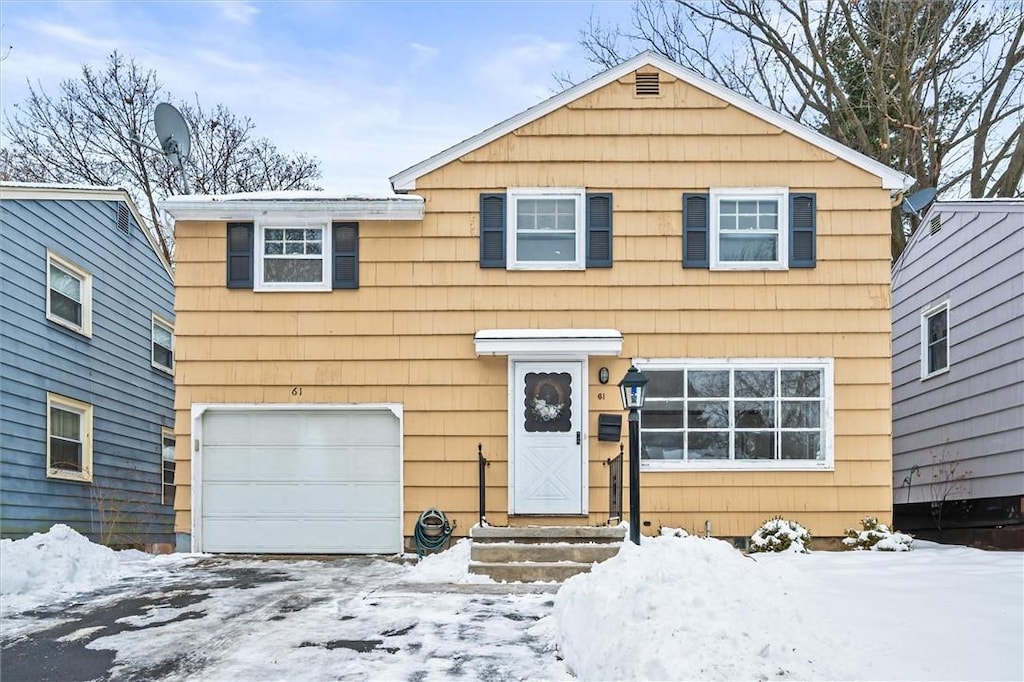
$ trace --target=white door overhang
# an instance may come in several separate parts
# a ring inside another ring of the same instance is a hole
[[[623,341],[622,333],[614,329],[488,329],[477,331],[474,340],[477,356],[492,355],[528,356],[533,355],[571,354],[581,356],[593,355],[602,356],[617,356],[621,352]]]

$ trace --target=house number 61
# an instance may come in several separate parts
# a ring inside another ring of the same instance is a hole
[[[599,400],[605,400],[606,396],[604,392],[601,392],[597,394],[598,401]]]
[[[290,393],[294,396],[301,396],[303,392],[303,391],[302,387],[293,387]]]

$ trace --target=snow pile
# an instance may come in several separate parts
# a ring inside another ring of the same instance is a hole
[[[422,583],[487,583],[494,582],[486,576],[469,573],[470,553],[472,544],[470,538],[463,538],[446,550],[438,553],[425,556],[411,568],[405,579],[409,582]]]
[[[660,535],[663,536],[677,537],[681,538],[689,536],[689,533],[684,529],[680,528],[662,527],[660,530]]]
[[[909,551],[913,549],[913,538],[909,535],[891,530],[886,524],[880,523],[873,517],[867,517],[861,521],[862,530],[848,529],[847,536],[842,542],[846,547],[858,550],[867,549],[875,551]]]
[[[593,572],[568,579],[556,596],[554,636],[566,663],[580,679],[688,679],[719,680],[792,678],[803,679],[846,679],[864,677],[864,669],[853,667],[864,657],[845,650],[849,638],[830,633],[830,628],[805,615],[806,605],[800,594],[806,587],[806,575],[791,562],[760,562],[744,555],[725,542],[713,539],[665,536],[645,539],[640,547],[626,543],[618,555],[594,567]]]
[[[808,530],[796,522],[774,517],[763,524],[751,537],[750,552],[781,552],[786,551],[798,553],[805,553],[809,552],[811,541],[811,536]]]
[[[55,524],[47,533],[36,533],[22,540],[0,539],[0,596],[4,615],[54,601],[60,597],[108,585],[124,577],[142,572],[154,561],[161,563],[179,562],[182,556],[158,558],[133,550],[116,552],[107,547],[93,543],[67,525]]]

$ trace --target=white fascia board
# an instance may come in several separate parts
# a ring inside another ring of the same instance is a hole
[[[564,354],[616,356],[621,352],[623,342],[622,333],[613,329],[493,329],[478,331],[474,339],[475,348],[477,356],[490,355],[513,355],[518,356]]]
[[[391,177],[392,187],[397,191],[415,190],[418,178],[527,124],[644,66],[652,66],[790,133],[878,177],[882,188],[896,191],[910,187],[916,181],[912,177],[889,167],[755,101],[743,96],[680,65],[654,52],[646,51],[626,61],[532,107]]]
[[[268,217],[295,217],[341,221],[422,221],[424,213],[424,203],[421,197],[407,196],[401,198],[373,199],[300,200],[270,199],[215,201],[207,199],[192,199],[183,196],[165,200],[159,203],[160,208],[168,212],[177,220],[192,220],[221,221],[238,220],[253,221]]]

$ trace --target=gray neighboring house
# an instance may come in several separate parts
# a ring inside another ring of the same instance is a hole
[[[893,480],[895,521],[899,528],[932,537],[938,531],[947,537],[1003,546],[1024,546],[1024,199],[977,199],[934,203],[894,267],[892,280],[893,358]]]

